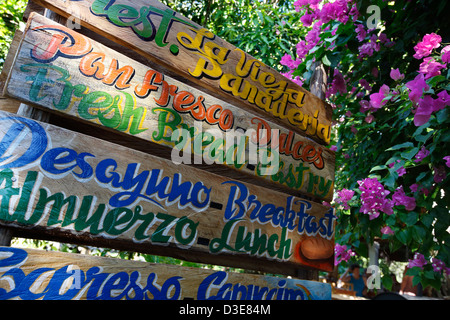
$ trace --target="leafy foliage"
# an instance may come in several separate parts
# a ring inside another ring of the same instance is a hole
[[[253,0],[161,0],[169,7],[210,30],[215,34],[250,54],[260,59],[265,63],[281,70],[282,68],[278,63],[284,54],[290,51],[297,41],[298,37],[305,35],[305,30],[299,22],[300,16],[292,15],[293,5],[290,0],[267,0],[263,1]]]
[[[26,6],[27,2],[26,0],[1,0],[0,3],[0,71],[3,66],[4,60],[8,52],[9,46],[12,40],[15,31],[19,26],[21,22],[22,14]]]
[[[442,271],[431,270],[431,260],[437,259],[450,267],[450,235],[448,231],[450,223],[449,164],[444,158],[450,155],[450,120],[448,116],[450,102],[440,98],[448,95],[450,88],[448,63],[444,48],[450,39],[446,13],[449,9],[449,3],[444,1],[371,1],[380,9],[381,19],[376,28],[369,29],[366,24],[372,17],[368,14],[362,1],[336,1],[300,0],[295,3],[303,22],[312,25],[305,41],[298,44],[295,59],[287,59],[281,62],[290,68],[293,76],[299,76],[306,86],[310,77],[310,66],[313,61],[320,61],[328,67],[330,79],[327,97],[334,108],[335,136],[332,148],[336,151],[336,181],[338,213],[337,241],[361,256],[368,257],[367,247],[375,240],[387,244],[391,253],[406,246],[411,253],[418,252],[427,257],[424,271],[414,273],[415,282],[439,288]],[[428,44],[428,38],[435,40],[425,56],[416,55],[420,45]],[[354,191],[354,196],[341,202],[340,194],[344,191]],[[367,183],[379,183],[376,190],[362,188]],[[315,27],[321,30],[314,35]]]

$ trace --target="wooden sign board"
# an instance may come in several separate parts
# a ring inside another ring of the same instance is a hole
[[[154,0],[39,0],[35,2],[68,18],[74,19],[94,31],[122,45],[127,46],[143,56],[185,78],[204,87],[228,100],[235,102],[241,107],[255,112],[287,126],[293,131],[306,135],[323,144],[328,144],[330,140],[332,113],[331,108],[323,101],[286,78],[276,71],[239,49],[216,36],[206,29],[178,14],[158,1]]]
[[[334,152],[309,139],[226,102],[184,84],[147,67],[76,32],[39,15],[31,15],[7,85],[6,94],[42,108],[46,108],[153,143],[174,149],[176,160],[182,163],[192,163],[191,157],[186,155],[192,153],[208,164],[215,163],[224,164],[235,170],[251,175],[262,184],[270,183],[284,191],[291,191],[331,202],[333,196],[334,176]],[[232,134],[237,135],[231,144],[227,139]],[[181,148],[184,157],[179,157]],[[243,139],[243,144],[235,142]],[[194,157],[194,164],[199,162]],[[238,136],[239,129],[242,134]]]
[[[29,300],[193,300],[331,300],[331,286],[325,283],[248,274],[242,274],[176,266],[74,254],[8,247],[0,247],[0,300],[16,299]],[[189,310],[180,307],[179,314],[188,314]],[[217,311],[209,311],[209,316],[214,315]]]
[[[0,111],[0,223],[35,234],[40,238],[92,245],[171,256],[191,261],[227,265],[276,273],[295,274],[295,269],[304,266],[329,271],[333,269],[334,234],[336,218],[332,208],[274,191],[232,180],[190,167],[174,164],[170,161],[57,127]]]

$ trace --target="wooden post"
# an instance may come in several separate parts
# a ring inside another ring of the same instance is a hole
[[[314,62],[312,65],[313,73],[311,77],[310,84],[310,92],[312,93],[321,99],[324,100],[326,91],[327,79],[326,72],[324,66],[321,62]]]
[[[32,107],[22,103],[18,109],[17,114],[25,117],[48,123],[50,118],[50,114],[49,113]],[[12,241],[13,233],[11,229],[3,227],[0,227],[0,246],[10,246]],[[56,14],[47,9],[46,8],[45,13],[46,17],[50,18],[56,21],[61,21],[62,17],[58,18]]]
[[[312,65],[313,74],[312,74],[310,82],[310,92],[318,97],[323,100],[325,99],[326,87],[327,81],[326,72],[324,66],[321,62],[314,62]],[[298,271],[298,278],[308,280],[312,280],[319,281],[318,270],[300,268]]]
[[[11,245],[12,235],[12,230],[8,228],[0,227],[0,246],[9,246]]]

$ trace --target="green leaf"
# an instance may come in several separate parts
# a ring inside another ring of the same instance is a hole
[[[390,174],[382,181],[387,187],[394,188],[395,183],[396,179],[394,175],[392,174]]]
[[[427,131],[427,133],[423,135],[420,134],[422,131],[424,129],[430,125],[430,122],[428,122],[428,123],[421,127],[419,127],[413,135],[416,141],[424,143],[429,139],[434,132],[433,130]],[[418,130],[422,128],[422,130]]]
[[[370,171],[370,173],[374,171],[378,171],[387,169],[387,166],[385,165],[380,165],[373,167]]]
[[[407,244],[411,239],[411,232],[407,229],[405,230],[401,230],[395,233],[396,238],[402,243],[402,244],[407,245]]]
[[[322,59],[323,64],[327,66],[331,66],[331,63],[327,56],[328,55],[324,55],[324,57]]]
[[[426,82],[431,86],[435,86],[438,83],[442,81],[446,80],[446,77],[442,75],[438,75],[438,76],[433,77]]]
[[[406,143],[399,144],[394,146],[390,148],[385,150],[386,151],[393,151],[406,148],[413,147],[414,147],[414,144],[410,142],[404,142]]]
[[[424,178],[429,172],[423,172],[419,174],[416,178],[416,182],[418,182]]]
[[[427,214],[421,217],[421,221],[425,226],[429,228],[432,224],[435,218],[436,217],[432,214]]]
[[[417,242],[421,243],[424,241],[422,241],[427,235],[427,230],[424,228],[418,225],[414,225],[412,228],[413,236],[416,240]]]
[[[391,290],[392,289],[393,281],[391,276],[389,275],[391,274],[388,274],[382,277],[382,282],[383,288],[384,286],[387,290]]]
[[[421,281],[421,277],[417,275],[415,277],[414,275],[413,282],[413,286],[417,286]]]
[[[339,34],[335,34],[337,35],[330,37],[332,38],[326,38],[325,41],[326,42],[330,43],[336,40],[340,35]]]
[[[410,160],[416,155],[419,150],[419,149],[420,148],[417,147],[413,148],[409,151],[408,151],[401,153],[402,158],[409,160]]]
[[[409,268],[406,272],[406,275],[413,276],[419,275],[421,271],[422,270],[418,267],[411,267],[413,268]]]
[[[351,236],[353,234],[350,232],[348,233],[347,233],[343,236],[341,237],[339,242],[343,244],[346,244]]]
[[[439,291],[440,288],[442,284],[441,280],[436,278],[430,279],[426,277],[424,278],[423,278],[421,282],[423,287],[427,287],[430,286]]]
[[[429,279],[434,279],[435,277],[435,272],[432,270],[428,270],[424,272],[424,276]]]
[[[404,222],[407,226],[411,226],[415,224],[417,221],[419,217],[419,214],[413,211],[408,213],[403,213],[399,212],[398,215],[399,216],[401,221]]]
[[[436,118],[439,124],[441,124],[445,122],[448,118],[448,112],[447,108],[444,109],[436,113]]]

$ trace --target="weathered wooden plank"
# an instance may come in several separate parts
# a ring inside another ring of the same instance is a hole
[[[26,22],[28,19],[31,13],[34,12],[44,15],[45,13],[45,8],[44,8],[41,6],[36,4],[33,0],[29,0],[26,7],[22,17],[22,20]]]
[[[49,0],[34,1],[64,16],[79,19],[81,24],[114,41],[131,48],[138,53],[191,80],[214,91],[219,95],[236,103],[241,107],[260,113],[272,120],[285,125],[296,132],[307,135],[321,143],[328,144],[330,140],[332,109],[323,101],[286,78],[273,69],[182,16],[155,0],[146,1],[142,0],[131,1],[125,0],[87,0],[83,1]]]
[[[16,299],[31,300],[185,300],[331,300],[331,285],[324,283],[294,279],[289,279],[267,276],[208,270],[197,268],[175,266],[84,255],[7,247],[0,247],[0,300]],[[184,315],[187,311],[184,306],[179,309],[179,314]],[[215,314],[215,309],[208,317]],[[15,276],[23,273],[23,277]]]
[[[21,103],[18,100],[0,96],[0,110],[12,113],[16,113],[18,110]]]
[[[0,112],[0,161],[1,197],[0,224],[27,230],[43,238],[56,238],[72,242],[166,255],[181,256],[187,260],[201,260],[206,263],[231,264],[237,267],[253,263],[252,269],[279,269],[305,266],[332,271],[335,217],[332,208],[264,188],[235,181],[184,165],[176,165],[169,161],[91,137],[25,118]]]
[[[3,93],[6,82],[16,55],[23,35],[23,31],[17,30],[14,35],[12,42],[11,42],[7,56],[5,59],[0,75],[0,96],[3,96]]]
[[[130,59],[123,55],[71,30],[35,14],[30,20],[8,84],[7,94],[40,107],[49,109],[142,139],[149,143],[174,148],[172,159],[184,163],[218,163],[254,176],[257,183],[277,187],[286,192],[290,191],[331,202],[333,194],[334,174],[334,152],[309,139],[261,118],[231,104],[188,86]],[[228,143],[226,139],[234,134],[242,138],[243,144],[239,154],[233,157],[235,141]],[[179,151],[181,144],[184,152],[182,157]],[[99,103],[94,103],[94,99],[104,99]],[[196,154],[194,159],[186,154]],[[70,38],[74,41],[69,48]],[[238,135],[239,130],[246,133]],[[251,150],[255,150],[253,159]]]

